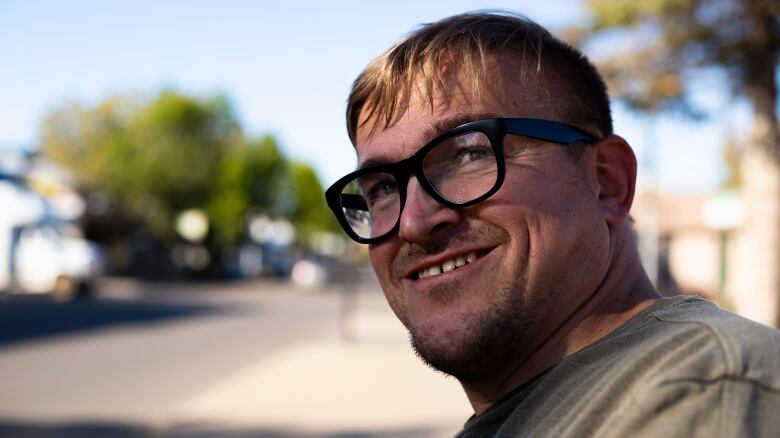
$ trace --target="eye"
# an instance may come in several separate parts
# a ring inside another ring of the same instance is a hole
[[[394,177],[386,174],[385,176],[378,178],[370,184],[365,192],[366,194],[367,201],[370,207],[382,202],[382,200],[394,197],[398,191],[398,184]]]
[[[493,151],[491,145],[470,145],[459,149],[455,155],[454,160],[461,165],[473,163],[493,157]]]
[[[490,151],[486,147],[480,146],[473,146],[460,152],[460,156],[463,161],[477,161],[488,157]]]
[[[371,194],[375,196],[384,196],[394,194],[397,190],[397,183],[393,180],[388,178],[380,183],[375,185],[371,190]]]

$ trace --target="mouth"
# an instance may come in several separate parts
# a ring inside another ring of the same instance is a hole
[[[436,276],[456,270],[469,264],[475,261],[486,254],[488,251],[470,251],[467,253],[463,254],[444,260],[444,261],[422,267],[410,275],[411,280],[419,280]]]

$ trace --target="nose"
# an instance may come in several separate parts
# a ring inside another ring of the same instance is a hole
[[[422,243],[434,233],[457,223],[461,219],[460,211],[444,206],[430,196],[420,184],[416,177],[412,175],[408,182],[406,200],[401,214],[398,234],[401,239],[415,243]]]

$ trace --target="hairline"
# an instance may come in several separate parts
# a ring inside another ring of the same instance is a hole
[[[369,64],[356,79],[349,97],[347,109],[347,128],[353,146],[357,148],[357,132],[368,128],[368,139],[376,132],[393,126],[412,105],[428,105],[432,113],[448,104],[435,100],[442,96],[446,98],[452,94],[451,84],[457,84],[471,93],[475,107],[482,101],[481,96],[491,89],[490,79],[495,78],[494,66],[498,63],[515,63],[511,70],[498,69],[509,85],[529,91],[524,96],[529,105],[546,112],[548,118],[575,126],[603,137],[613,132],[608,100],[603,79],[589,61],[580,52],[554,36],[540,25],[520,15],[501,11],[481,11],[446,18],[438,22],[424,25],[412,32]],[[411,102],[416,91],[419,102]],[[459,80],[451,81],[453,75]]]

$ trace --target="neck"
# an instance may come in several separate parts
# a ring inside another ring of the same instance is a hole
[[[612,231],[611,262],[604,278],[597,290],[593,291],[587,300],[578,308],[536,348],[522,356],[503,372],[492,378],[476,381],[461,382],[476,414],[480,414],[500,398],[566,358],[590,345],[608,334],[642,310],[651,305],[659,296],[643,270],[629,224],[624,223],[614,227]]]

